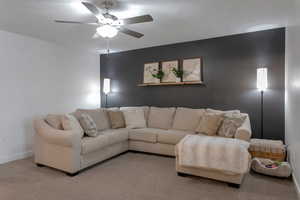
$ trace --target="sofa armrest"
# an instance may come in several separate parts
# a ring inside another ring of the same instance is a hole
[[[247,116],[244,122],[237,130],[234,137],[238,139],[244,140],[246,141],[250,141],[252,133],[250,119],[248,114],[246,114]]]
[[[59,130],[55,129],[49,125],[42,119],[38,119],[34,120],[34,127],[36,132],[45,142],[53,144],[62,146],[71,147],[78,146],[80,143],[80,136],[70,130]]]

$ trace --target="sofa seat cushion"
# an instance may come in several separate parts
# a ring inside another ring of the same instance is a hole
[[[157,142],[157,136],[159,133],[163,133],[167,132],[166,130],[151,128],[144,128],[140,129],[133,129],[129,131],[129,138],[130,140],[141,141],[155,143]]]
[[[99,135],[96,137],[85,137],[82,139],[82,143],[81,146],[82,146],[81,150],[81,154],[85,154],[107,147],[107,146],[122,142],[128,140],[128,129],[123,128],[121,129],[108,129],[104,131],[101,131]]]
[[[162,132],[157,134],[157,139],[158,143],[169,144],[175,145],[183,138],[187,135],[190,134],[195,134],[195,132],[191,131],[172,130],[171,130],[166,130],[168,131]]]

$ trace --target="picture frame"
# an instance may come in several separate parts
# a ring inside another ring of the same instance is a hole
[[[176,77],[176,76],[173,71],[173,68],[176,68],[174,69],[179,70],[179,65],[180,63],[178,59],[176,60],[174,60],[162,61],[161,64],[162,71],[164,72],[164,76],[161,81],[163,83],[174,83],[181,82],[181,78]]]
[[[182,65],[183,75],[182,80],[183,78],[183,82],[203,82],[202,67],[202,57],[197,57],[195,58],[186,58],[182,60]]]
[[[143,82],[144,84],[155,83],[160,83],[160,79],[158,79],[152,76],[152,74],[154,74],[158,72],[159,70],[159,62],[153,62],[149,63],[145,63],[144,66],[144,77]]]

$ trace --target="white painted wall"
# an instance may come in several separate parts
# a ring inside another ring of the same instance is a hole
[[[300,16],[299,12],[300,8],[300,0],[294,0],[294,4],[293,9],[291,12],[290,24],[287,28],[286,33],[286,95],[285,104],[286,114],[286,141],[288,145],[289,159],[292,165],[294,172],[294,179],[297,185],[300,181]],[[298,185],[298,192],[299,190],[299,184]]]
[[[62,113],[74,111],[77,108],[90,108],[99,107],[100,99],[100,71],[99,56],[92,53],[69,49],[50,43],[36,39],[4,31],[0,31],[0,133],[0,163],[1,163],[31,155],[32,151],[32,139],[33,133],[32,121],[34,117],[40,116],[49,113]]]

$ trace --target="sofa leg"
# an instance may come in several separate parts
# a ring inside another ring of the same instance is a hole
[[[187,177],[188,175],[184,173],[180,172],[177,172],[177,175],[183,177]]]
[[[68,177],[73,177],[79,174],[79,172],[72,173],[66,172],[66,175],[70,176]]]
[[[39,167],[44,167],[44,165],[42,164],[36,163],[36,166]]]
[[[230,187],[239,189],[240,188],[240,184],[230,183],[228,183],[229,188]]]

